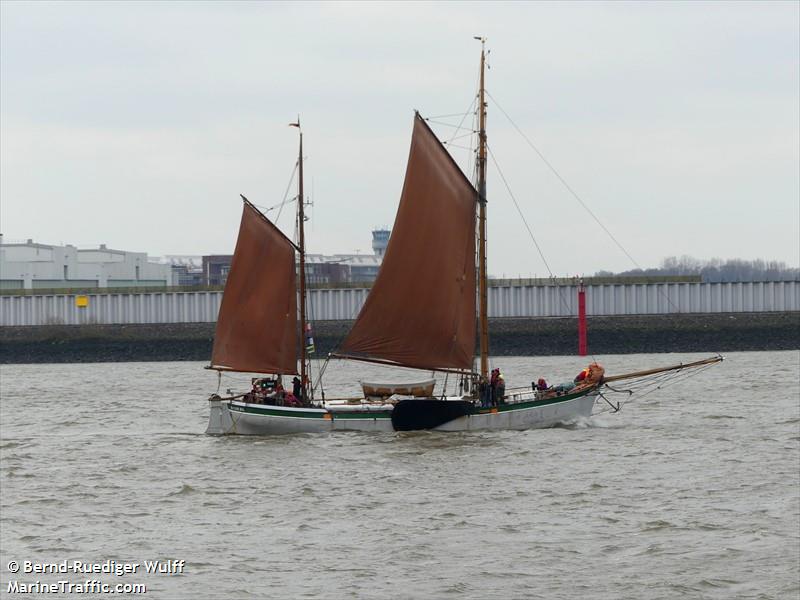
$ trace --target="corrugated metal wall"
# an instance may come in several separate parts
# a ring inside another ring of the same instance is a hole
[[[741,283],[677,283],[606,285],[586,286],[587,312],[588,316],[682,313],[704,313],[800,311],[800,282]],[[87,308],[76,308],[75,295],[0,296],[0,326],[63,324],[113,324],[214,322],[218,313],[222,292],[166,292],[133,294],[90,294]],[[502,286],[489,288],[489,313],[491,317],[546,317],[575,316],[577,312],[577,286]],[[309,291],[309,316],[311,320],[346,320],[355,318],[369,291],[365,289],[316,289]]]
[[[586,308],[588,316],[684,313],[719,313],[800,311],[800,282],[787,282],[705,283],[675,283],[608,285],[594,285],[586,287]],[[552,316],[577,316],[577,286],[507,286],[489,288],[489,316],[503,317]]]

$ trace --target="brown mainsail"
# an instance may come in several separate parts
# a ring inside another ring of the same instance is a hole
[[[391,237],[376,281],[351,331],[339,350],[340,355],[388,362],[404,366],[428,369],[456,369],[471,370],[475,345],[476,315],[475,233],[477,192],[418,113],[415,117],[411,146],[403,189]]]
[[[295,261],[295,245],[253,206],[245,200],[238,238],[217,321],[211,363],[211,367],[216,369],[248,372],[297,374],[297,313]]]

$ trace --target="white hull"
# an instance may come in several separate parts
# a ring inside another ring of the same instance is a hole
[[[324,433],[336,431],[388,432],[394,431],[389,411],[384,409],[341,410],[318,408],[292,408],[249,404],[235,400],[215,398],[209,401],[210,409],[209,425],[206,433],[214,435],[279,435],[301,433]],[[457,418],[435,428],[440,431],[470,431],[519,430],[551,427],[591,416],[597,393],[593,391],[587,394],[557,399],[545,404],[530,402],[503,405],[499,408]]]
[[[464,416],[439,426],[434,429],[443,431],[523,430],[530,429],[549,428],[561,424],[573,422],[581,418],[587,418],[591,416],[597,394],[590,394],[559,403],[525,408],[520,408],[492,413],[482,413]]]

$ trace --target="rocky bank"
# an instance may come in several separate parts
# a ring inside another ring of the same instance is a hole
[[[696,314],[600,317],[588,318],[588,351],[593,355],[640,353],[678,352],[719,352],[800,349],[800,312],[775,313]],[[210,357],[214,331],[214,323],[192,324],[110,325],[11,327],[0,328],[0,363],[121,362],[126,361],[206,361]],[[575,318],[510,318],[490,320],[490,340],[493,355],[512,356],[570,355],[577,353],[577,322]],[[317,356],[324,356],[344,338],[351,325],[351,321],[327,321],[314,324]]]

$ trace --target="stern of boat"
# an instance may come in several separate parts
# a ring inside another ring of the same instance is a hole
[[[231,433],[234,429],[234,425],[228,405],[227,401],[223,400],[219,395],[213,394],[209,399],[209,421],[206,434],[211,435],[223,435]]]

